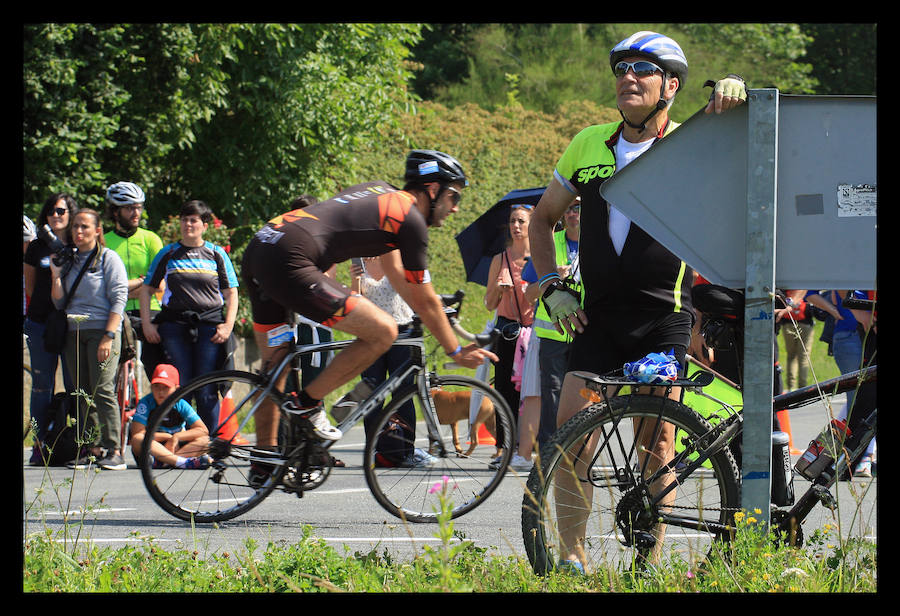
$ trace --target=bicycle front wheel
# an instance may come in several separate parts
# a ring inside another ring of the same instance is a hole
[[[741,507],[737,465],[726,445],[718,448],[703,465],[694,463],[707,445],[710,424],[689,407],[666,398],[638,395],[614,397],[588,407],[567,421],[541,449],[540,460],[529,476],[522,506],[522,529],[526,551],[535,573],[543,574],[557,567],[561,561],[577,561],[588,571],[606,567],[624,569],[678,558],[692,564],[704,559],[714,545],[731,537],[734,513]]]
[[[439,424],[437,433],[430,433],[417,388],[411,387],[397,392],[367,434],[363,465],[367,483],[373,495],[382,507],[393,515],[410,522],[437,522],[442,498],[454,519],[477,507],[498,487],[504,476],[513,449],[514,435],[512,416],[508,406],[499,394],[483,381],[460,375],[439,375],[432,379],[432,395],[438,414]],[[469,418],[474,407],[477,426],[470,433]]]
[[[264,388],[264,380],[260,375],[239,371],[218,371],[196,378],[177,390],[150,414],[147,423],[145,437],[138,461],[145,486],[155,502],[170,514],[179,519],[204,523],[223,521],[242,515],[263,501],[279,483],[287,468],[283,451],[261,452],[249,444],[238,444],[233,428],[228,429],[227,415],[222,413],[223,425],[213,429],[208,438],[186,445],[178,455],[185,457],[209,456],[211,464],[205,469],[184,469],[161,464],[153,458],[148,442],[149,436],[166,430],[170,415],[179,400],[191,401],[200,388],[211,386],[215,389],[220,405],[242,417],[253,408]],[[250,468],[251,462],[264,463],[272,472],[262,479],[251,478]]]

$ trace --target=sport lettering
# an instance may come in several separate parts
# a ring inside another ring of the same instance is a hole
[[[577,181],[580,183],[585,184],[595,178],[608,178],[613,174],[615,167],[614,165],[595,165],[597,166],[588,167],[580,170],[577,175]]]

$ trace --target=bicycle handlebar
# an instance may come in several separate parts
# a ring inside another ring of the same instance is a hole
[[[463,290],[459,289],[453,294],[440,294],[439,296],[444,306],[445,313],[453,330],[461,337],[466,340],[474,342],[480,347],[485,348],[493,345],[500,335],[500,331],[495,328],[489,333],[479,334],[474,334],[464,329],[460,323],[458,317],[465,294]]]

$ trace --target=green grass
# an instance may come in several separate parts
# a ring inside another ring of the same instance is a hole
[[[428,548],[410,561],[397,561],[387,552],[340,552],[314,537],[307,526],[295,543],[271,542],[262,548],[250,538],[237,553],[205,554],[202,547],[166,552],[149,539],[139,544],[120,548],[94,547],[79,550],[69,544],[69,551],[46,530],[26,537],[24,548],[23,592],[51,593],[89,592],[104,593],[282,593],[305,592],[346,593],[471,593],[560,593],[593,592],[638,593],[873,593],[877,591],[877,551],[875,545],[862,540],[839,540],[836,530],[831,526],[815,531],[802,549],[787,547],[761,532],[746,515],[734,542],[696,571],[678,560],[647,571],[606,568],[582,576],[559,572],[537,577],[524,558],[491,555],[487,549],[476,547],[446,524],[437,535],[444,540],[438,548]]]

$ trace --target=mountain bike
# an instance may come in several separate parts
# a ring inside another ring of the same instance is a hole
[[[541,575],[574,558],[587,570],[613,562],[642,565],[676,557],[693,564],[706,558],[712,549],[732,539],[741,502],[739,466],[732,451],[742,434],[743,411],[703,391],[717,375],[702,369],[689,378],[681,378],[664,386],[664,397],[635,393],[615,395],[619,387],[639,385],[619,372],[599,376],[587,373],[574,373],[585,384],[581,394],[592,403],[567,421],[540,451],[540,461],[530,473],[522,503],[522,528],[525,547],[533,569]],[[774,494],[782,460],[773,456],[771,526],[786,543],[803,545],[802,523],[818,502],[832,508],[836,505],[829,488],[849,472],[876,433],[877,408],[862,411],[851,434],[827,427],[820,436],[825,450],[819,465],[807,469],[810,488],[795,500],[792,495]],[[838,394],[874,384],[878,366],[872,365],[838,377],[773,397],[773,411],[794,409],[820,400],[820,396]],[[719,409],[704,415],[667,396],[677,386],[715,402]],[[793,476],[786,445],[783,481],[790,482]],[[664,442],[663,424],[674,425],[674,440]]]
[[[423,325],[416,316],[408,330],[397,337],[393,345],[409,346],[412,357],[346,416],[338,426],[344,434],[367,415],[379,412],[367,433],[363,461],[365,479],[374,498],[388,513],[411,522],[435,522],[440,508],[439,496],[433,485],[446,482],[446,499],[452,502],[452,518],[466,514],[486,500],[501,483],[512,454],[514,437],[512,412],[501,396],[487,383],[461,374],[441,374],[427,369]],[[352,339],[301,345],[293,344],[283,361],[263,372],[219,371],[195,378],[174,392],[148,417],[147,432],[153,435],[165,422],[177,400],[190,399],[200,387],[214,386],[226,412],[220,412],[220,423],[211,433],[207,443],[190,455],[208,455],[213,463],[204,471],[154,467],[149,446],[142,449],[139,461],[143,480],[153,500],[175,518],[202,523],[229,520],[248,512],[276,489],[300,497],[324,483],[333,471],[334,458],[328,452],[334,441],[324,442],[314,436],[310,420],[284,410],[282,405],[299,386],[300,357],[340,350],[352,343]],[[435,401],[438,391],[493,406],[494,439],[483,440],[463,451],[454,448],[454,425],[442,423]],[[264,398],[272,399],[280,410],[279,443],[276,452],[234,443],[232,435],[242,433]],[[458,316],[464,295],[460,290],[455,295],[442,295],[446,315],[457,334],[484,347],[493,343],[499,333],[472,335],[460,326]],[[424,462],[410,465],[390,454],[418,450],[429,453]],[[252,462],[274,469],[262,483],[253,482],[249,472]],[[401,407],[411,399],[415,405],[414,426],[399,420]],[[283,394],[274,388],[275,377],[290,366],[288,383]],[[227,427],[233,416],[241,423],[230,435]],[[499,465],[491,464],[499,455]]]

